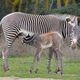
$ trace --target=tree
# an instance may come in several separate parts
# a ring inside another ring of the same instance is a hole
[[[57,0],[57,8],[60,8],[61,6],[61,0]]]
[[[67,6],[68,6],[70,0],[64,0],[64,5]]]
[[[19,11],[21,11],[22,0],[9,0],[12,6],[12,12]]]
[[[49,0],[46,0],[45,4],[46,2],[46,10],[50,9],[49,8]]]
[[[19,1],[19,6],[18,11],[20,12],[21,11],[22,1],[22,0]]]
[[[51,0],[50,9],[52,8],[54,0]]]
[[[5,0],[5,6],[8,7],[8,2],[9,1]]]
[[[67,6],[71,4],[76,4],[76,0],[64,0],[65,7],[66,6]]]
[[[73,4],[76,4],[76,0],[71,0],[72,5]]]
[[[35,9],[38,9],[39,7],[39,0],[35,0]]]

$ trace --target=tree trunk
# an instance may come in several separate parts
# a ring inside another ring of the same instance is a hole
[[[19,6],[18,11],[20,12],[21,11],[22,1],[22,0],[19,1]]]
[[[52,9],[53,4],[53,0],[51,0],[50,9]]]
[[[72,0],[72,4],[76,4],[76,0]]]
[[[46,0],[45,4],[46,2],[46,10],[50,9],[49,8],[49,0]]]
[[[69,1],[71,0],[64,0],[64,3],[65,7],[69,5]]]
[[[16,10],[16,6],[18,6],[20,1],[21,0],[15,0],[13,1],[12,2],[12,12],[15,12]]]
[[[60,8],[61,6],[61,0],[57,0],[57,8]]]
[[[39,0],[35,0],[35,9],[38,9],[39,7]]]
[[[30,8],[31,2],[31,0],[26,0],[26,12],[30,13],[31,12]]]

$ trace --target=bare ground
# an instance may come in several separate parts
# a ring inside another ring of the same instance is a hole
[[[0,80],[60,80],[62,79],[57,79],[45,78],[23,78],[11,77],[0,77]]]

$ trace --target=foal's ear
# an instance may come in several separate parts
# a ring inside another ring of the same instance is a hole
[[[80,17],[77,17],[77,21],[79,27],[80,25]]]

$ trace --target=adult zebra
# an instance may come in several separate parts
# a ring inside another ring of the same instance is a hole
[[[51,31],[55,31],[59,32],[59,33],[64,35],[64,37],[65,37],[64,33],[68,30],[66,27],[66,31],[63,30],[65,30],[63,22],[64,24],[65,22],[65,21],[58,18],[54,15],[38,15],[28,14],[19,12],[15,12],[13,13],[6,15],[8,16],[3,17],[3,19],[1,21],[1,26],[2,26],[5,38],[5,45],[3,50],[2,51],[3,61],[3,65],[4,71],[7,71],[9,69],[8,66],[8,61],[7,59],[10,48],[12,44],[19,35],[18,36],[19,32],[20,29],[28,31],[27,32],[27,36],[28,34],[31,35],[33,34],[30,32],[33,32],[37,34],[45,33]],[[50,60],[50,57],[49,58]]]

